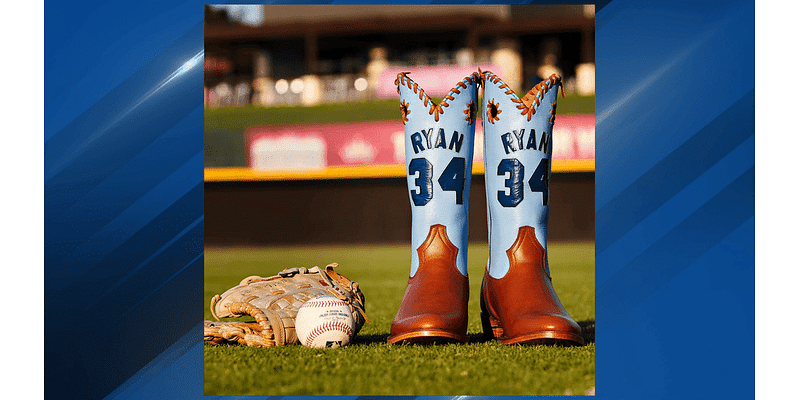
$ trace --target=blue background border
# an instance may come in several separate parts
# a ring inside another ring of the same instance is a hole
[[[754,398],[754,338],[755,30],[753,2],[660,2],[616,0],[598,3],[596,18],[597,114],[596,167],[597,394],[598,398]],[[202,1],[145,0],[130,4],[96,0],[77,3],[45,2],[45,252],[45,393],[52,398],[199,398],[203,396],[201,327],[203,275],[203,145],[202,62],[203,38]]]

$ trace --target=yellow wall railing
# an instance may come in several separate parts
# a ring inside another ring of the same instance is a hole
[[[406,177],[405,165],[399,164],[391,165],[347,166],[328,167],[317,169],[298,169],[278,171],[274,170],[265,171],[257,170],[245,167],[204,168],[204,182],[267,181],[315,180],[336,179],[387,178]],[[595,166],[595,159],[554,159],[551,167],[553,173],[583,172],[594,172]],[[484,163],[475,163],[473,167],[473,174],[484,174]]]

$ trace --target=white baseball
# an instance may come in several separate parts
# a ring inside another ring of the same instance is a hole
[[[332,347],[333,348],[348,345],[354,334],[354,319],[349,306],[345,301],[331,296],[320,296],[306,302],[299,308],[296,318],[295,327],[298,338],[303,346],[318,348]]]

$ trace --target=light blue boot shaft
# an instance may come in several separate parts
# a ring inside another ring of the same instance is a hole
[[[547,230],[549,211],[549,184],[552,155],[552,134],[558,91],[562,79],[555,75],[536,86],[525,97],[520,98],[498,77],[490,72],[482,72],[484,86],[482,115],[484,135],[484,154],[489,233],[489,252],[488,271],[491,276],[500,279],[509,271],[509,259],[506,251],[513,245],[522,226],[534,227],[536,238],[543,248],[547,249]]]
[[[468,213],[475,131],[475,122],[478,99],[479,77],[476,73],[459,82],[439,104],[434,104],[421,87],[405,74],[399,74],[396,82],[400,95],[404,132],[407,180],[412,211],[412,259],[410,275],[414,275],[419,265],[419,257],[416,250],[425,240],[433,224],[445,225],[449,240],[458,248],[456,266],[463,275],[467,276]]]

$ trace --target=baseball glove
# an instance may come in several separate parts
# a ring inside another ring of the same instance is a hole
[[[285,269],[275,276],[267,277],[251,276],[242,280],[240,284],[212,298],[210,306],[212,314],[216,319],[247,316],[254,318],[255,322],[222,322],[204,321],[204,339],[206,344],[243,344],[249,346],[268,347],[299,343],[295,330],[295,319],[300,306],[310,299],[321,296],[334,296],[347,302],[350,306],[355,322],[354,333],[358,333],[365,322],[369,322],[365,313],[365,298],[357,283],[333,271],[339,264],[333,263],[326,266],[324,270],[318,267]]]

